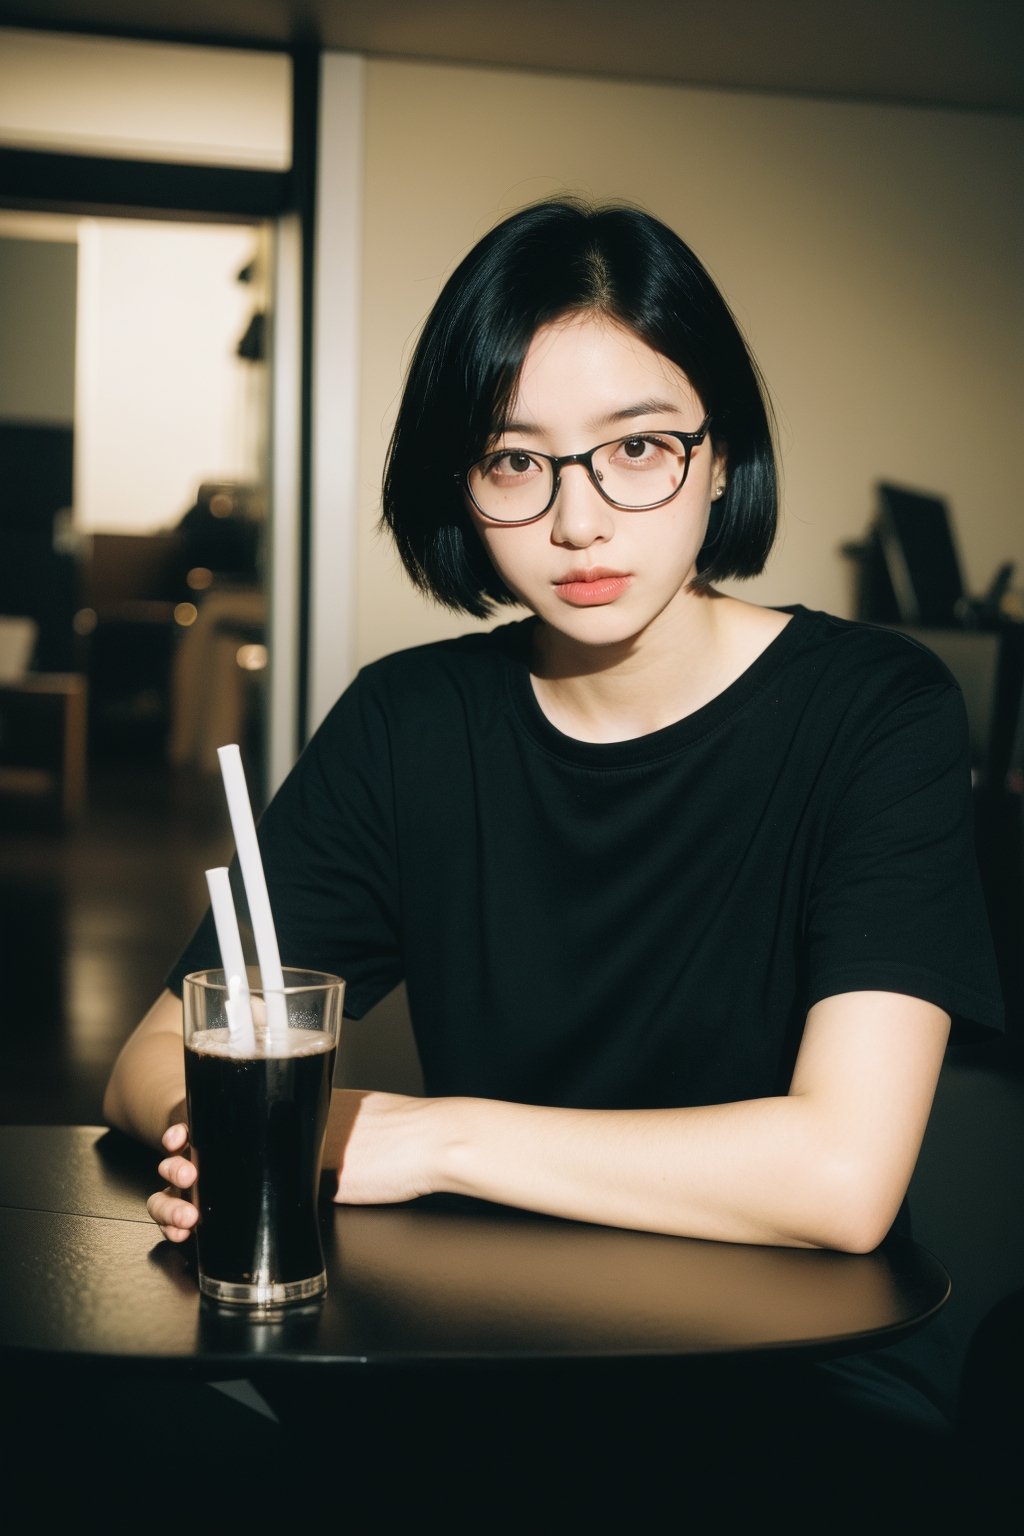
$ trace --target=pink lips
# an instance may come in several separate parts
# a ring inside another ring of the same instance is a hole
[[[630,577],[623,573],[597,567],[592,569],[572,572],[566,580],[555,584],[555,591],[560,599],[573,606],[594,606],[608,604],[615,601],[630,585]]]

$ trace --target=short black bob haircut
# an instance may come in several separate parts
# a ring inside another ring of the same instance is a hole
[[[777,479],[770,406],[757,366],[727,305],[700,261],[675,233],[651,215],[628,205],[597,205],[570,197],[530,205],[505,219],[481,239],[449,277],[422,330],[413,355],[386,460],[381,523],[394,537],[402,562],[416,586],[446,607],[485,618],[495,605],[519,601],[495,572],[479,539],[455,477],[485,452],[511,409],[525,355],[538,328],[570,314],[595,313],[616,321],[682,370],[712,417],[711,440],[727,457],[727,490],[712,506],[708,537],[698,559],[698,589],[725,578],[754,576],[762,570],[774,539],[777,519]]]

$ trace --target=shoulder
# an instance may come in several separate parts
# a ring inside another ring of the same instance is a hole
[[[840,780],[869,770],[881,775],[887,784],[949,775],[949,781],[961,787],[970,782],[970,736],[965,700],[956,679],[941,659],[917,639],[891,628],[837,618],[826,613],[797,609],[790,630],[796,629],[795,670],[788,693],[809,737],[831,756]]]
[[[529,631],[532,619],[504,623],[490,630],[471,633],[390,653],[363,666],[325,719],[318,733],[329,738],[354,729],[437,733],[449,727],[455,715],[478,719],[483,711],[492,710],[505,695],[503,680],[529,652]]]
[[[840,618],[829,613],[795,606],[785,611],[793,612],[794,659],[850,691],[863,689],[871,698],[892,698],[923,690],[959,694],[959,684],[942,660],[918,639],[893,628]]]
[[[355,679],[360,687],[373,690],[416,688],[433,679],[472,680],[505,667],[527,652],[533,619],[524,619],[498,625],[492,629],[469,633],[392,652],[364,666]]]
[[[381,793],[397,760],[415,766],[417,772],[449,763],[459,737],[479,738],[506,696],[501,674],[514,666],[517,654],[527,654],[529,619],[501,625],[493,629],[396,651],[364,665],[318,725],[290,771],[277,797],[283,804],[294,798],[302,807],[317,799],[337,805],[354,794],[354,784],[371,796]]]

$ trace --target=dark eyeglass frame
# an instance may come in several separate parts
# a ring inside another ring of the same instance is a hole
[[[521,526],[538,521],[550,511],[559,493],[561,469],[568,465],[579,464],[584,467],[592,484],[605,502],[619,510],[628,511],[648,511],[665,505],[679,494],[687,479],[693,450],[705,441],[713,416],[708,412],[698,429],[688,432],[671,429],[642,431],[608,440],[585,452],[563,456],[553,456],[531,448],[518,450],[532,458],[545,460],[552,468],[552,489],[548,502],[542,510],[527,517],[514,519],[499,518],[485,511],[476,500],[470,484],[472,471],[500,450],[493,450],[472,463],[467,469],[455,473],[454,478],[469,497],[476,511],[488,521],[499,526]],[[593,464],[593,456],[605,447],[629,440],[631,436],[638,438],[651,436],[676,438],[684,448],[684,467],[679,483],[669,495],[653,502],[637,506],[616,501],[603,487]]]

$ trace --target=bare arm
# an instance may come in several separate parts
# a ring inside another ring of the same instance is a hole
[[[439,1189],[585,1221],[717,1240],[869,1251],[885,1236],[907,1188],[918,1156],[948,1037],[949,1017],[933,1005],[898,994],[865,991],[828,998],[811,1009],[788,1096],[696,1108],[607,1111],[564,1110],[471,1099],[418,1100],[394,1095],[336,1095],[330,1150],[340,1154],[339,1202],[363,1203],[402,1200]]]
[[[185,1090],[182,1003],[171,991],[165,989],[122,1048],[116,1060],[104,1094],[103,1113],[108,1124],[156,1148],[161,1148],[163,1135],[169,1126],[185,1119]]]
[[[949,1018],[940,1009],[914,998],[882,992],[845,994],[825,1000],[810,1011],[788,1096],[693,1108],[652,1110],[568,1110],[475,1099],[429,1099],[370,1092],[340,1091],[333,1098],[324,1164],[340,1167],[337,1200],[343,1203],[389,1203],[443,1190],[584,1221],[724,1241],[871,1251],[886,1233],[908,1186],[919,1152],[948,1038]],[[157,1145],[183,1094],[180,1004],[166,993],[124,1048],[107,1092],[110,1122]],[[176,1191],[190,1188],[195,1169],[184,1157],[173,1155],[159,1166],[172,1187],[150,1200],[150,1211],[169,1237],[186,1237],[196,1212]],[[184,1147],[184,1135],[173,1129],[161,1144],[174,1155]],[[171,1072],[168,1039],[176,1041],[177,1077]]]

